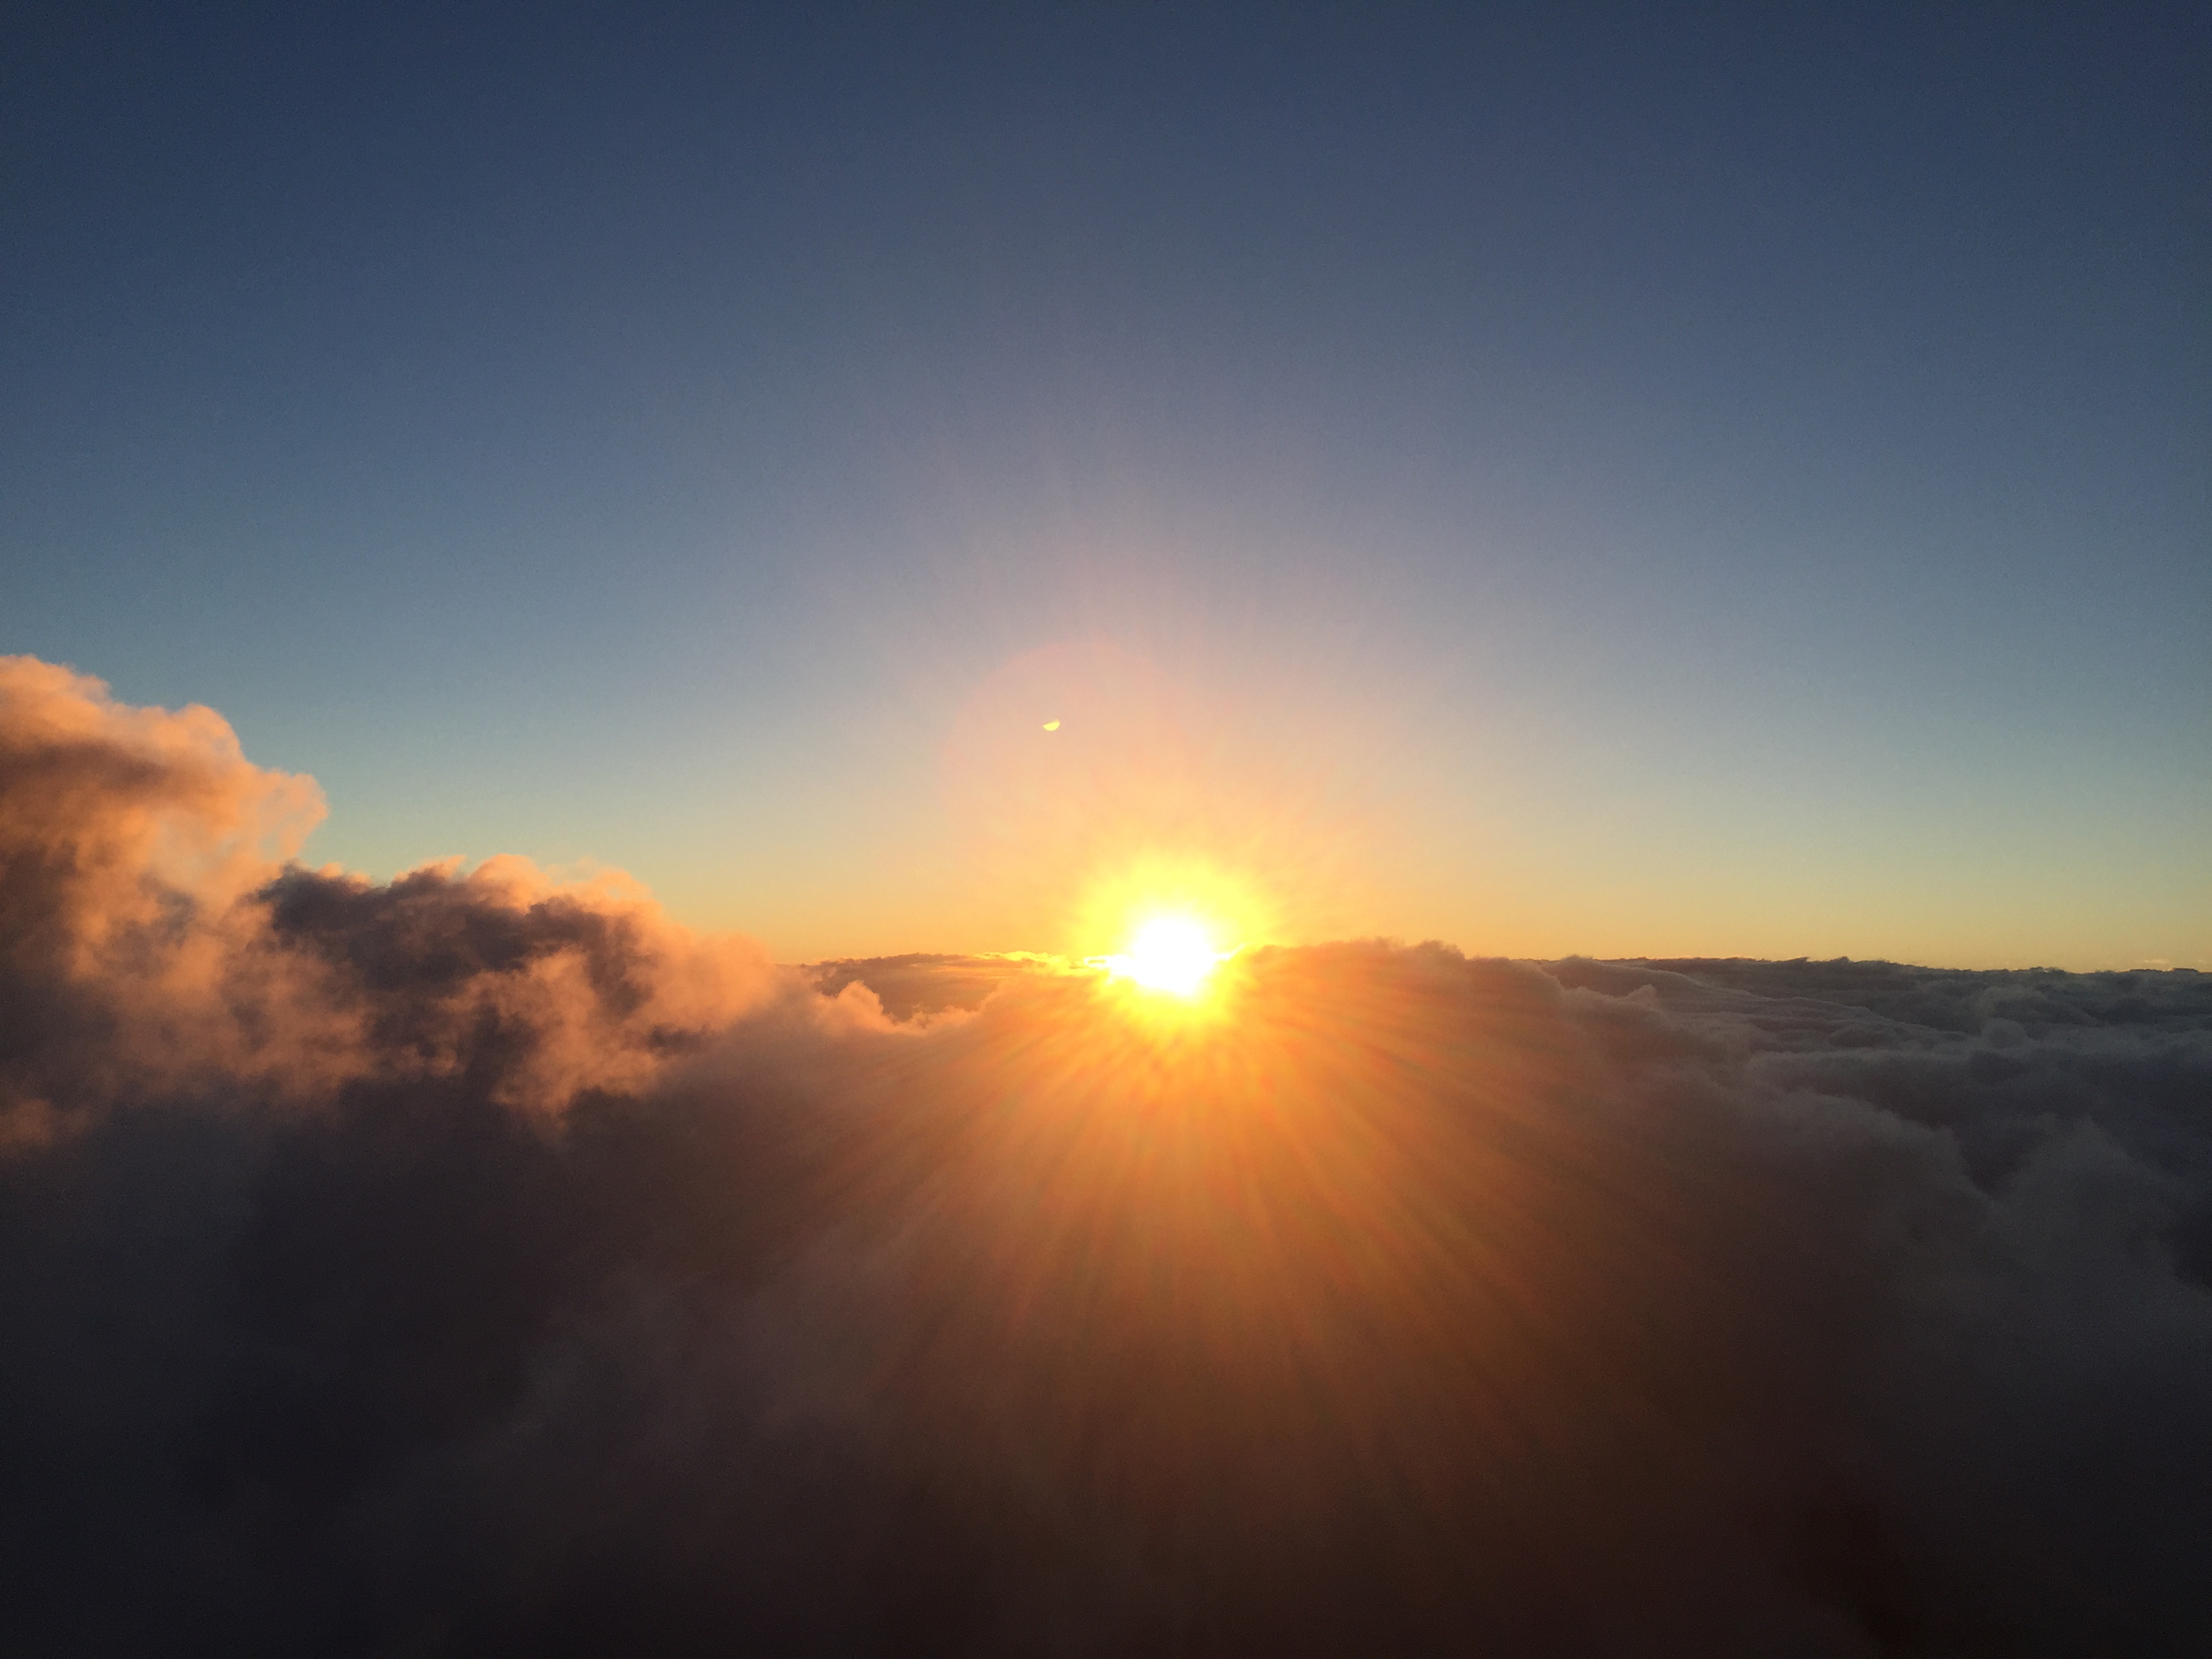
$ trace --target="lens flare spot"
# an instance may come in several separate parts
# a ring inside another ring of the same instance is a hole
[[[1103,958],[1103,965],[1115,976],[1130,980],[1141,988],[1188,998],[1199,994],[1218,965],[1231,953],[1218,951],[1206,925],[1188,916],[1159,916],[1148,921],[1139,928],[1125,953]]]
[[[1061,723],[1060,720],[1054,719],[1043,723],[1042,729],[1048,732],[1055,732],[1060,729]]]

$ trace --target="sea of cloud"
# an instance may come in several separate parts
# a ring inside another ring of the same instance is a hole
[[[2212,978],[2185,973],[1953,972],[1863,963],[1498,961],[1372,942],[1253,953],[1233,965],[1206,1018],[1161,1018],[1122,989],[1033,960],[921,957],[784,969],[748,943],[694,936],[621,879],[558,883],[518,860],[423,869],[383,885],[291,861],[321,807],[313,784],[255,768],[212,712],[131,709],[66,669],[0,659],[0,1626],[9,1653],[2199,1654],[2212,1635]]]

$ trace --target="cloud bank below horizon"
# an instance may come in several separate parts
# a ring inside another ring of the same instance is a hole
[[[254,768],[215,714],[125,708],[94,681],[24,658],[0,659],[0,1574],[13,1651],[384,1652],[2192,1654],[2211,1627],[2212,978],[2182,973],[1949,972],[1875,963],[1510,963],[1369,942],[1255,952],[1237,964],[1232,1018],[1200,1028],[1136,1020],[1093,980],[993,958],[912,957],[780,969],[747,942],[694,936],[620,878],[561,884],[514,859],[371,882],[290,861],[321,805],[312,783]]]

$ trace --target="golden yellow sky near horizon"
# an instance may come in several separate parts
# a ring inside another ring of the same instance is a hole
[[[1133,927],[1155,914],[1199,917],[1225,944],[1304,941],[1354,928],[1361,909],[1363,842],[1377,833],[1373,792],[1357,807],[1331,790],[1350,767],[1349,737],[1269,690],[1241,706],[1203,696],[1140,655],[1106,641],[1059,643],[1019,655],[982,681],[961,705],[941,749],[941,795],[963,887],[978,912],[1035,947],[1085,957],[1124,948]]]
[[[1079,959],[1124,950],[1143,921],[1162,914],[1200,917],[1224,945],[1302,944],[1359,936],[1442,940],[1475,956],[1882,957],[1945,967],[2212,968],[2207,889],[2148,896],[2133,872],[2083,859],[2054,882],[2047,848],[1977,842],[1970,826],[1881,826],[1792,798],[1789,779],[1764,792],[1736,781],[1760,812],[1722,832],[1624,757],[1618,775],[1574,777],[1540,752],[1547,736],[1401,695],[1353,700],[1322,674],[1230,666],[1210,682],[1112,641],[1091,638],[1025,651],[979,679],[957,704],[933,755],[937,839],[917,820],[898,854],[846,877],[794,884],[787,906],[750,911],[685,890],[665,894],[678,915],[761,936],[786,961],[937,951],[1039,951]],[[1455,769],[1436,768],[1437,748],[1456,754]]]

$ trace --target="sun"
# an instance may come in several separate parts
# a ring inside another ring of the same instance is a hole
[[[1103,965],[1116,977],[1125,978],[1146,989],[1190,998],[1196,996],[1220,963],[1234,952],[1219,951],[1206,925],[1191,916],[1155,916],[1139,927],[1125,953],[1103,958]]]

